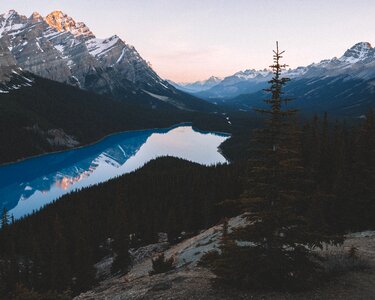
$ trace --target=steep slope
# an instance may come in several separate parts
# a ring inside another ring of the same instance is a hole
[[[60,11],[55,11],[43,18],[39,13],[35,12],[28,18],[12,10],[7,13],[0,15],[0,40],[3,47],[7,47],[19,67],[34,74],[49,79],[72,85],[120,100],[136,103],[146,107],[193,110],[215,110],[212,105],[177,90],[159,77],[139,54],[134,47],[127,44],[116,35],[106,39],[97,39],[87,26],[80,22],[75,22],[72,18]]]
[[[339,75],[349,75],[352,77],[363,79],[370,79],[375,77],[375,49],[368,42],[361,42],[356,44],[349,49],[339,58],[326,59],[317,63],[313,63],[305,67],[299,67],[295,69],[285,70],[284,75],[293,79],[306,78],[321,77],[325,76],[330,77],[335,77]],[[271,78],[270,70],[266,69],[262,70],[256,70],[252,69],[238,72],[233,75],[227,77],[215,87],[202,93],[197,94],[205,98],[233,98],[241,94],[254,92],[261,89],[255,86],[260,83],[262,84]]]
[[[209,123],[211,118],[215,124],[225,124],[225,119],[215,115],[192,113],[181,111],[176,111],[172,113],[168,110],[159,110],[149,109],[119,101],[61,83],[41,78],[19,70],[11,70],[8,79],[0,84],[0,141],[0,164],[29,156],[56,150],[69,148],[93,142],[111,133],[126,130],[162,127],[166,127],[181,122],[200,120]],[[136,102],[138,95],[134,95],[132,101]]]
[[[142,260],[136,260],[137,256],[133,256],[136,262],[127,275],[120,277],[113,277],[102,281],[99,286],[74,298],[75,300],[135,299],[219,299],[223,300],[240,299],[266,299],[279,300],[336,299],[339,294],[341,299],[370,299],[375,291],[375,253],[374,249],[375,243],[375,231],[359,232],[347,235],[343,245],[316,251],[337,267],[339,263],[344,264],[349,249],[355,245],[358,252],[358,256],[369,264],[366,271],[359,268],[344,272],[337,278],[331,278],[330,284],[302,292],[296,293],[249,291],[238,289],[226,289],[215,287],[212,282],[216,277],[209,269],[197,266],[199,260],[207,252],[218,249],[223,226],[219,224],[210,228],[191,238],[185,240],[178,244],[170,246],[162,242],[137,249],[133,254],[144,253]],[[149,276],[148,272],[152,269],[152,256],[164,252],[166,258],[173,257],[176,269],[165,273]],[[244,221],[240,216],[229,219],[229,230],[243,226]],[[109,266],[111,262],[107,260],[105,264],[97,264],[97,267]],[[350,269],[348,260],[346,268]]]
[[[375,48],[372,47],[370,43],[365,42],[361,42],[356,44],[349,49],[339,58],[335,58],[324,60],[316,64],[314,63],[308,66],[306,71],[303,77],[309,78],[326,76],[329,77],[334,77],[340,75],[349,75],[354,78],[365,79],[372,79],[375,75]]]
[[[365,114],[368,109],[375,106],[375,91],[374,87],[375,77],[375,49],[368,43],[362,42],[356,44],[345,52],[340,58],[334,58],[311,64],[309,66],[286,70],[283,75],[293,80],[285,86],[289,96],[298,100],[295,104],[306,113],[320,113],[326,111],[337,116],[359,117]],[[226,78],[218,85],[209,90],[196,94],[211,101],[241,109],[247,110],[263,106],[262,100],[268,97],[263,91],[271,77],[271,73],[266,70],[260,71],[249,70],[240,72]]]
[[[0,40],[0,94],[6,94],[10,93],[10,91],[19,89],[23,87],[30,86],[33,82],[32,78],[23,73],[21,69],[17,65],[15,60],[11,54],[9,50]]]
[[[293,80],[286,85],[285,91],[287,97],[294,99],[289,105],[291,107],[297,107],[304,114],[311,115],[316,113],[319,114],[326,112],[333,116],[340,117],[359,118],[365,115],[369,108],[375,108],[375,79],[364,80],[343,75],[339,75],[334,77],[303,78]],[[254,93],[241,95],[232,99],[224,104],[242,110],[252,110],[256,107],[265,107],[263,100],[270,96],[263,91],[259,91]]]

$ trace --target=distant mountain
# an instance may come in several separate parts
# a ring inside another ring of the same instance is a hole
[[[345,52],[340,58],[325,59],[320,62],[311,64],[306,67],[286,70],[283,75],[292,79],[287,85],[286,89],[288,96],[298,99],[298,105],[306,112],[316,112],[329,111],[335,115],[358,116],[363,115],[370,106],[375,106],[375,49],[367,41],[356,44]],[[213,102],[220,103],[241,109],[248,110],[255,106],[262,106],[262,100],[268,96],[263,92],[272,76],[269,70],[246,70],[225,78],[222,82],[210,89],[196,95]]]
[[[77,22],[67,15],[60,11],[55,11],[43,18],[37,11],[29,17],[23,16],[12,10],[7,13],[0,15],[0,44],[3,49],[8,49],[5,55],[0,56],[0,63],[12,64],[39,76],[75,86],[120,100],[132,102],[135,98],[135,103],[154,108],[165,107],[193,110],[213,110],[212,106],[196,98],[179,91],[158,76],[146,61],[139,54],[133,46],[127,44],[116,35],[103,39],[98,39],[83,22]]]
[[[204,91],[193,94],[201,98],[206,99],[212,102],[219,103],[228,98],[232,98],[239,95],[244,94],[255,92],[262,89],[266,87],[268,82],[272,76],[271,71],[267,69],[262,70],[248,69],[250,70],[241,71],[234,74],[230,76],[224,78],[221,82],[209,89]],[[300,68],[287,70],[286,74],[287,73],[289,77],[294,77],[298,76],[304,72],[305,68],[301,67]]]
[[[297,107],[304,115],[320,114],[327,111],[331,116],[338,117],[360,118],[364,116],[370,107],[375,108],[375,79],[362,80],[358,78],[354,78],[349,75],[339,75],[341,76],[313,78],[303,78],[289,82],[285,88],[285,96],[294,100],[287,105],[292,108]],[[263,100],[270,96],[262,90],[254,93],[241,95],[227,101],[223,104],[237,109],[244,110],[252,110],[255,108],[261,108],[265,105]]]
[[[171,85],[175,86],[178,89],[184,91],[188,93],[195,93],[207,90],[215,86],[220,83],[223,79],[219,77],[212,76],[206,80],[193,82],[194,83],[176,83],[172,81],[168,81]]]

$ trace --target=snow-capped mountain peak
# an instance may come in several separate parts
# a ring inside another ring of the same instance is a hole
[[[344,62],[353,63],[358,63],[356,62],[362,61],[366,59],[372,54],[372,58],[374,55],[374,49],[369,42],[361,42],[356,44],[345,52],[344,54],[339,60]]]
[[[0,37],[5,33],[11,31],[15,31],[23,27],[23,24],[27,21],[27,17],[21,16],[14,10],[10,10],[9,12],[0,15]]]
[[[243,80],[250,80],[258,77],[259,78],[263,78],[269,76],[271,73],[271,71],[267,69],[262,70],[248,69],[247,70],[241,71],[238,72],[233,75],[234,76]]]
[[[4,46],[10,50],[10,54],[20,67],[37,75],[62,82],[67,82],[85,88],[90,88],[94,85],[100,85],[102,93],[111,93],[114,87],[107,87],[103,90],[103,81],[118,86],[118,81],[120,77],[143,87],[149,87],[157,85],[161,90],[166,88],[160,84],[161,80],[134,48],[123,41],[116,35],[103,39],[98,39],[84,23],[76,21],[71,17],[59,10],[52,12],[44,18],[35,11],[29,18],[19,15],[16,11],[12,10],[7,13],[0,15],[0,37]],[[108,66],[113,69],[108,70],[111,74],[96,73],[96,70],[107,70]],[[102,81],[95,84],[93,79]],[[91,80],[86,80],[89,75]],[[96,75],[93,78],[93,71]]]
[[[203,101],[191,97],[179,92],[160,78],[146,61],[141,56],[133,46],[127,44],[117,35],[102,39],[98,39],[84,23],[78,22],[63,12],[58,10],[48,14],[45,18],[35,11],[30,17],[19,15],[14,9],[6,13],[0,15],[0,83],[13,80],[16,75],[22,79],[23,74],[33,73],[38,76],[65,83],[121,100],[131,102],[137,101],[145,106],[154,108],[172,106],[182,109],[212,109],[211,105]],[[149,94],[161,96],[157,99]],[[25,72],[21,73],[21,67]]]

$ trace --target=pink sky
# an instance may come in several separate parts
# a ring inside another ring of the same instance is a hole
[[[230,75],[238,71],[251,68],[262,69],[270,64],[272,57],[272,49],[276,40],[280,41],[281,47],[287,50],[285,60],[292,67],[309,64],[323,59],[342,55],[345,50],[360,41],[374,42],[375,32],[375,1],[371,0],[286,0],[282,1],[276,0],[140,0],[66,0],[62,1],[40,0],[8,0],[0,2],[0,12],[16,9],[21,14],[29,15],[35,10],[45,15],[54,10],[62,10],[77,20],[85,22],[97,36],[102,38],[117,34],[128,43],[133,45],[163,78],[170,79],[178,82],[205,79],[212,75],[223,77]]]

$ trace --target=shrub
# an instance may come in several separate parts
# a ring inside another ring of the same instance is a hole
[[[174,258],[172,257],[168,259],[165,258],[164,253],[161,254],[160,254],[154,259],[152,259],[152,267],[153,267],[152,271],[149,272],[150,275],[153,275],[167,272],[173,269],[174,269],[173,262],[174,264]]]

